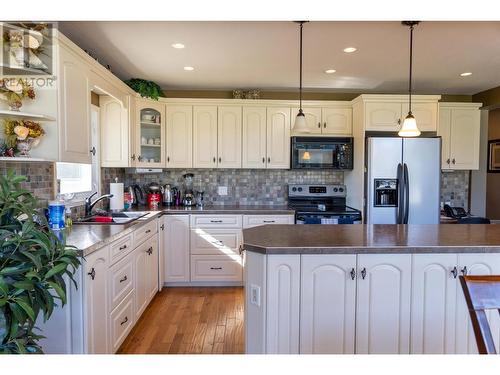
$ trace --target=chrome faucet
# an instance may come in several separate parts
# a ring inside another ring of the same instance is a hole
[[[85,199],[85,217],[91,216],[92,210],[95,205],[100,201],[104,199],[113,197],[113,194],[107,194],[103,195],[91,202],[91,198],[98,193],[96,192],[90,196]]]

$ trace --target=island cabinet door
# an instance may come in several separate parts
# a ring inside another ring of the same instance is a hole
[[[411,354],[454,354],[455,348],[456,292],[460,286],[456,277],[457,254],[413,254],[412,259],[412,299],[411,322]]]
[[[336,255],[303,255],[301,259],[301,301],[300,324],[300,354],[354,354],[356,290],[355,270],[356,266],[356,255]]]
[[[266,354],[299,354],[299,306],[300,284],[300,255],[293,255],[269,255],[267,263],[267,319]]]
[[[357,304],[356,327],[356,353],[365,354],[409,354],[410,339],[410,315],[411,271],[411,254],[360,254],[357,260]]]
[[[456,354],[478,354],[476,341],[464,295],[462,288],[457,277],[457,308],[456,331]],[[458,267],[460,275],[500,275],[500,255],[492,253],[488,254],[458,254]],[[500,319],[497,310],[491,310],[486,312],[497,351],[500,349]]]

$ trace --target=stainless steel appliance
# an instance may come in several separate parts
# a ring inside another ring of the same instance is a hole
[[[441,138],[430,138],[368,137],[367,144],[366,203],[366,220],[368,224],[438,224],[440,216],[440,194]]]
[[[172,188],[170,184],[165,184],[163,188],[163,204],[169,206],[173,204],[174,203],[173,194]]]
[[[191,173],[187,173],[183,175],[184,181],[184,192],[182,200],[182,204],[185,206],[192,206],[196,205],[194,194],[193,185],[193,180],[194,174]]]
[[[288,207],[296,211],[295,218],[296,224],[361,224],[362,220],[362,216],[361,211],[346,205],[346,188],[344,185],[326,184],[317,184],[313,185],[303,184],[292,184],[288,186]]]
[[[133,197],[134,205],[138,205],[141,206],[146,204],[146,193],[142,186],[138,184],[134,184],[136,185],[132,185],[133,193]]]
[[[291,169],[327,169],[348,170],[353,169],[353,138],[323,137],[292,137],[291,142]]]

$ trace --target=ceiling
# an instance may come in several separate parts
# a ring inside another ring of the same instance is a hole
[[[155,81],[164,89],[195,89],[210,90],[244,88],[258,88],[266,90],[286,90],[298,88],[299,59],[298,25],[292,22],[80,22],[59,22],[60,30],[81,47],[90,51],[103,63],[111,65],[112,71],[123,79],[137,77]],[[405,92],[407,88],[409,30],[398,22],[312,22],[304,24],[304,88],[311,90],[338,92]],[[437,94],[472,94],[500,85],[500,22],[434,22],[428,21],[415,26],[414,39],[414,85],[416,93]],[[342,50],[350,45],[358,48],[356,52],[348,54]],[[184,43],[185,49],[171,48],[172,43]],[[325,69],[336,69],[336,74],[325,74]],[[194,66],[194,71],[184,71],[183,66]],[[460,77],[462,72],[473,72],[469,77]]]

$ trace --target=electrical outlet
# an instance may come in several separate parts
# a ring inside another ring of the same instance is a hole
[[[226,196],[228,195],[228,191],[227,186],[218,186],[218,195],[221,196]]]
[[[251,283],[250,290],[250,302],[255,305],[258,306],[260,306],[260,292],[261,290],[259,286],[252,284]]]

